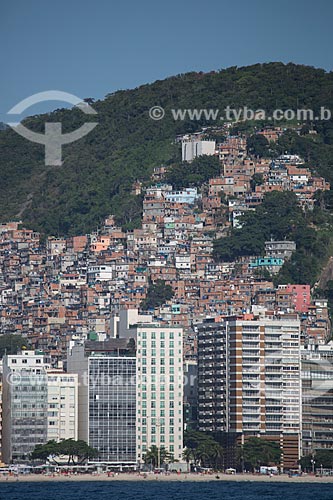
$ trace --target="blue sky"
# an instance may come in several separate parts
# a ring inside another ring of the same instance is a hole
[[[332,28],[333,4],[332,0],[239,0],[235,1],[217,0],[93,0],[0,0],[0,121],[6,121],[5,113],[21,100],[35,93],[47,90],[61,90],[82,97],[100,98],[118,89],[131,88],[176,74],[195,70],[209,71],[231,66],[243,66],[258,62],[277,61],[301,63],[332,70],[333,32]],[[60,106],[50,103],[42,109],[52,109]],[[41,111],[37,106],[31,109],[31,115]]]

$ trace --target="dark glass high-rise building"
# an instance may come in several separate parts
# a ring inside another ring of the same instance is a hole
[[[109,463],[136,463],[136,387],[135,383],[136,367],[136,358],[104,356],[89,357],[89,445],[99,450],[99,461]]]

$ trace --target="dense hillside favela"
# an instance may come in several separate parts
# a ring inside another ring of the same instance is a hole
[[[330,183],[333,179],[332,128],[322,122],[301,124],[227,123],[219,125],[179,123],[170,138],[172,127],[146,119],[146,139],[132,129],[133,150],[119,152],[126,141],[113,129],[114,150],[108,152],[104,142],[94,139],[93,152],[97,172],[84,166],[76,189],[73,167],[77,150],[73,148],[66,158],[71,166],[66,177],[66,163],[55,173],[40,166],[39,149],[19,165],[31,178],[17,186],[18,194],[2,212],[9,219],[0,225],[0,353],[2,357],[1,459],[3,463],[27,467],[60,465],[53,456],[65,457],[66,466],[80,463],[109,470],[145,470],[165,468],[184,472],[191,468],[249,471],[262,466],[278,467],[282,471],[299,469],[313,471],[331,469],[333,461],[333,351],[331,315],[333,304],[333,198]],[[185,90],[194,82],[219,83],[228,97],[239,94],[241,105],[246,101],[252,78],[263,73],[272,75],[265,88],[276,84],[275,76],[321,75],[322,90],[332,75],[319,70],[291,65],[260,65],[211,75],[185,75],[178,80]],[[161,87],[170,90],[162,99],[178,99],[167,80],[144,90],[153,94]],[[0,132],[0,142],[17,141],[19,153],[29,146],[6,130]],[[109,157],[112,173],[104,192],[100,183],[109,176],[102,159]],[[64,214],[51,212],[58,195]],[[126,92],[109,98],[128,100]],[[90,191],[81,198],[86,181]],[[88,152],[89,137],[83,149]]]

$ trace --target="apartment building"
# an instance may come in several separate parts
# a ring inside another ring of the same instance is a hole
[[[145,453],[153,444],[159,448],[163,447],[174,456],[175,460],[182,462],[183,442],[183,349],[182,328],[177,328],[155,324],[139,325],[136,330],[137,340],[137,377],[138,381],[137,394],[137,459],[139,464],[143,462]]]
[[[6,463],[27,461],[30,454],[37,444],[44,444],[47,440],[47,422],[48,400],[47,391],[48,387],[47,380],[47,370],[49,366],[43,354],[28,350],[16,355],[5,355],[3,360],[3,461]]]
[[[282,452],[281,467],[286,468],[295,466],[300,456],[301,389],[300,368],[300,324],[298,319],[265,318],[255,319],[249,314],[248,319],[229,318],[220,323],[203,324],[198,327],[198,411],[199,429],[203,431],[219,431],[233,433],[243,440],[250,436],[259,436],[279,442]]]
[[[100,455],[92,462],[121,466],[136,466],[136,368],[135,343],[127,339],[111,339],[104,342],[89,341],[84,344],[76,345],[69,351],[67,361],[68,373],[77,373],[79,385],[78,398],[78,436],[92,447],[97,449]]]
[[[318,450],[325,449],[333,450],[333,343],[332,341],[325,345],[319,345],[312,342],[302,346],[301,352],[302,370],[302,401],[303,405],[302,418],[302,455],[315,455]]]
[[[78,374],[68,374],[58,370],[47,370],[47,377],[48,410],[47,415],[47,441],[52,440],[59,441],[67,439],[78,439]]]
[[[185,136],[182,141],[182,162],[191,162],[195,158],[204,155],[210,155],[210,156],[215,154],[216,145],[215,141],[206,140],[202,140],[197,138],[191,137],[187,137]]]
[[[2,362],[0,365],[0,463],[2,463],[2,388],[3,390],[2,383]]]

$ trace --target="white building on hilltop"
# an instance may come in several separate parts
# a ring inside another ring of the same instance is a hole
[[[200,140],[196,138],[188,138],[182,140],[182,162],[191,162],[195,158],[200,156],[207,155],[211,156],[215,154],[216,145],[215,141],[204,140]]]

